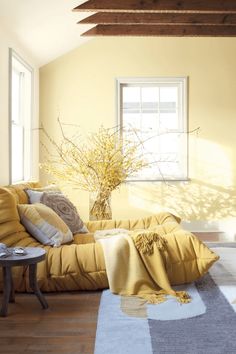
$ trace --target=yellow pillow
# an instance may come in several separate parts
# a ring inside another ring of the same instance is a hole
[[[177,230],[179,231],[168,233],[161,236],[167,241],[166,246],[166,251],[163,252],[165,263],[165,265],[170,283],[174,285],[189,283],[194,281],[199,278],[206,273],[213,263],[219,259],[219,256],[211,250],[193,234],[187,231],[183,230]]]
[[[51,245],[57,247],[65,243],[71,242],[73,239],[72,233],[68,227],[60,217],[50,208],[43,204],[39,203],[33,204],[19,204],[18,207],[21,223],[25,226],[26,230],[36,239],[41,243],[45,245]]]

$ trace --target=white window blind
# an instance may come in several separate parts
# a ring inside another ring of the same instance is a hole
[[[187,121],[187,78],[166,78],[140,79],[117,79],[118,93],[118,114],[123,136],[127,134],[130,138],[130,132],[135,131],[143,143],[142,152],[149,163],[149,167],[144,169],[139,173],[131,178],[131,180],[184,180],[188,178],[188,156]]]

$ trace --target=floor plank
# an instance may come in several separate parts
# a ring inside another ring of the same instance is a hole
[[[43,311],[37,299],[34,295],[28,294],[16,294],[16,304],[9,304],[9,313],[7,318],[0,318],[0,353],[18,353],[25,353],[38,354],[43,353],[90,354],[94,353],[94,346],[96,330],[97,318],[101,292],[78,292],[73,293],[69,293],[45,294],[49,305],[49,309]]]

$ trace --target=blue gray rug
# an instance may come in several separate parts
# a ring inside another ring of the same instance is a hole
[[[175,287],[179,289],[188,290],[192,298],[192,303],[182,305],[173,298],[169,297],[168,301],[158,305],[148,305],[142,300],[134,297],[128,298],[111,294],[109,290],[105,290],[102,295],[99,311],[95,348],[95,354],[212,354],[236,354],[236,251],[235,244],[212,244],[215,250],[222,258],[213,266],[208,274],[193,284]]]

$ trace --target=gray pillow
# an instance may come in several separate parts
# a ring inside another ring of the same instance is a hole
[[[55,185],[50,185],[48,186],[47,186],[39,188],[27,188],[24,190],[27,194],[29,199],[29,203],[31,204],[40,203],[41,199],[42,196],[44,192],[51,193],[62,193],[59,188]]]
[[[66,224],[69,227],[73,234],[80,233],[88,233],[88,229],[87,228],[84,224],[78,213],[76,208],[69,199],[62,194],[49,192],[43,192],[42,196],[41,197],[40,202],[51,208]]]
[[[29,203],[31,204],[40,203],[41,198],[43,194],[43,192],[31,190],[32,189],[26,189],[25,191],[27,194],[29,198]]]

